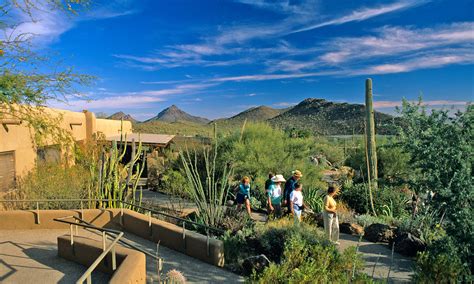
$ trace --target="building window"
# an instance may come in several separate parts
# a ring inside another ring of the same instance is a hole
[[[37,162],[40,163],[59,163],[61,160],[61,153],[60,149],[58,145],[51,145],[53,146],[49,146],[39,147],[37,150]]]

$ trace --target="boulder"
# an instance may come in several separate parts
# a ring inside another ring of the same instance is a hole
[[[360,235],[364,233],[364,231],[363,227],[357,224],[353,223],[344,222],[344,223],[339,224],[340,232],[342,233],[354,235]]]
[[[261,254],[261,255],[254,256],[246,258],[243,262],[242,265],[244,275],[250,275],[252,274],[254,270],[258,273],[262,272],[264,269],[270,265],[270,261],[269,260],[265,255]]]
[[[421,240],[415,236],[410,233],[406,232],[403,233],[399,234],[398,234],[393,241],[394,243],[394,248],[395,252],[399,253],[406,256],[412,257],[416,256],[418,252],[424,251],[426,247],[426,244]]]
[[[394,228],[384,224],[375,223],[365,228],[364,234],[364,238],[369,241],[374,242],[384,242],[389,243],[392,239],[394,236]]]

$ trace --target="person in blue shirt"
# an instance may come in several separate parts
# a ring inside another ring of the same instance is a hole
[[[281,187],[281,183],[286,181],[282,175],[277,174],[277,175],[271,178],[272,183],[269,186],[267,190],[268,215],[268,219],[275,218],[280,218],[282,214],[281,205],[282,198],[283,196]]]
[[[237,189],[236,201],[238,205],[237,204],[237,208],[240,210],[243,204],[245,203],[246,208],[249,215],[250,217],[251,215],[250,192],[250,178],[246,176],[244,177],[243,177]]]
[[[302,174],[299,170],[294,170],[292,173],[292,177],[286,181],[284,191],[284,203],[287,207],[287,212],[284,214],[288,214],[292,213],[291,203],[290,200],[290,196],[294,189],[295,189],[295,185],[300,179],[303,175]]]

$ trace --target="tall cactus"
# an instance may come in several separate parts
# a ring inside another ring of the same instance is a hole
[[[368,166],[368,179],[372,184],[374,188],[378,187],[377,181],[378,179],[377,163],[376,144],[375,131],[374,112],[373,107],[372,84],[372,79],[366,79],[366,91],[365,95],[366,115],[366,130],[365,128],[367,145],[366,149]]]
[[[99,207],[114,208],[120,207],[120,202],[115,200],[127,201],[141,204],[141,191],[138,199],[136,196],[136,191],[140,177],[143,171],[145,164],[145,158],[142,163],[138,163],[140,157],[144,155],[144,151],[140,140],[136,147],[136,142],[132,139],[132,153],[130,161],[123,166],[121,162],[126,153],[127,145],[126,138],[121,135],[120,144],[120,148],[116,140],[112,141],[112,146],[101,147],[101,151],[97,160],[90,165],[91,178],[91,182],[89,194],[89,198],[104,199],[110,199],[106,202],[99,202]],[[123,206],[127,208],[132,206]]]

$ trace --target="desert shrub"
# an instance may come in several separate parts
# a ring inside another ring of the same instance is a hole
[[[367,188],[366,184],[360,183],[356,184],[349,188],[343,187],[339,196],[339,198],[345,202],[351,208],[360,214],[364,214],[369,212],[368,194]]]
[[[274,282],[281,283],[320,283],[335,282],[346,283],[351,281],[353,267],[358,275],[362,267],[362,262],[361,257],[357,255],[354,247],[348,248],[341,254],[336,247],[315,238],[311,239],[307,239],[297,234],[290,237],[286,242],[283,255],[282,260],[279,264],[273,263],[260,274],[254,273],[250,280],[261,283],[270,283]]]
[[[189,192],[186,187],[188,186],[188,181],[184,175],[179,171],[168,167],[165,171],[162,176],[160,190],[168,194],[181,197],[188,198],[190,197]]]
[[[321,168],[311,163],[309,157],[313,153],[314,141],[312,138],[288,138],[283,131],[273,128],[267,124],[255,123],[248,123],[242,134],[239,130],[233,134],[220,138],[219,143],[219,150],[221,154],[218,159],[223,163],[232,163],[236,179],[237,180],[244,176],[248,176],[252,179],[251,184],[253,189],[259,188],[263,189],[269,172],[273,172],[279,174],[283,174],[286,178],[290,178],[292,170],[297,169],[303,172],[302,183],[306,186],[321,188],[326,187],[325,183],[321,181]]]
[[[88,170],[78,165],[68,167],[58,164],[49,164],[39,163],[36,168],[19,181],[18,194],[21,199],[80,199],[88,197],[87,185],[90,176]],[[73,208],[78,208],[79,204],[69,203],[52,202],[47,204],[40,204],[42,209]]]
[[[361,214],[363,215],[359,215],[355,216],[355,219],[358,224],[364,227],[376,223],[388,225],[396,225],[398,224],[398,220],[391,217],[382,215],[376,216],[371,215],[367,214]]]
[[[326,139],[322,137],[318,137],[315,142],[313,153],[317,155],[317,154],[321,154],[334,166],[341,166],[344,162],[345,160],[343,147],[340,146],[336,143],[329,141]]]
[[[453,241],[449,236],[435,241],[430,245],[428,247],[426,251],[422,252],[417,256],[415,273],[414,277],[414,281],[418,283],[460,283],[465,281],[469,282],[469,268],[467,264],[463,262],[460,256],[459,250]]]
[[[404,152],[410,154],[410,163],[415,170],[409,181],[412,187],[418,195],[428,190],[434,193],[433,199],[429,202],[430,210],[444,219],[442,225],[458,246],[463,263],[468,263],[474,271],[473,255],[474,235],[474,213],[472,205],[474,201],[473,181],[474,145],[474,105],[468,105],[463,113],[459,112],[453,116],[449,114],[449,110],[432,110],[429,115],[420,104],[410,104],[404,100],[401,114],[406,126],[400,129],[401,145]]]
[[[374,205],[377,215],[386,215],[393,218],[398,218],[408,214],[410,197],[402,190],[395,187],[383,186],[373,191],[374,201]],[[359,183],[347,189],[343,188],[340,197],[350,207],[360,214],[365,214],[369,212],[369,199],[366,184]]]

